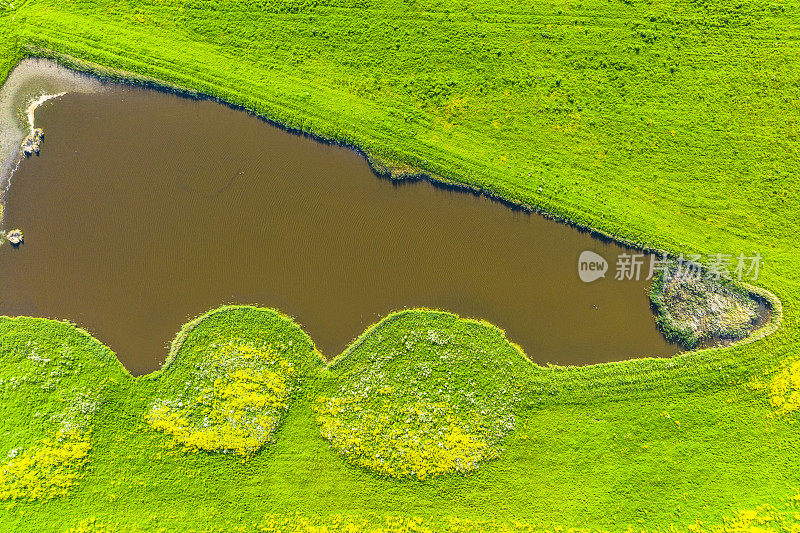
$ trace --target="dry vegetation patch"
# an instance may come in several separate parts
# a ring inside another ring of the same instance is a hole
[[[759,326],[767,321],[769,312],[758,296],[750,293],[745,289],[724,278],[716,279],[703,275],[698,276],[678,275],[674,269],[670,269],[667,273],[653,283],[650,296],[652,304],[657,315],[657,323],[667,337],[690,348],[702,345],[725,344],[745,338]]]

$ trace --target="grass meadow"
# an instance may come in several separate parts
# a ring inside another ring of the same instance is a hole
[[[237,104],[280,124],[363,149],[378,170],[399,177],[415,173],[476,188],[601,232],[673,254],[760,253],[764,260],[757,284],[782,302],[782,324],[775,333],[754,342],[684,354],[668,360],[647,358],[582,368],[536,367],[495,326],[431,310],[402,311],[373,326],[327,366],[300,327],[276,311],[246,307],[222,307],[181,332],[164,371],[133,379],[100,341],[70,324],[35,318],[0,318],[0,530],[11,531],[628,531],[798,531],[800,504],[797,413],[800,408],[800,250],[799,116],[800,106],[800,5],[797,1],[641,0],[517,3],[494,0],[233,2],[189,0],[0,0],[0,81],[22,56],[41,56],[108,77],[157,82]],[[223,343],[229,357],[210,368],[204,363]]]

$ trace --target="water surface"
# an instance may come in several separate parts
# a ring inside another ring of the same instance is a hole
[[[657,331],[646,294],[647,283],[604,279],[587,285],[577,278],[577,259],[582,250],[593,250],[612,260],[626,249],[612,243],[604,243],[571,228],[468,193],[442,189],[425,182],[394,183],[376,176],[362,157],[350,150],[291,134],[247,114],[210,101],[198,101],[140,88],[112,86],[97,94],[69,94],[45,103],[36,112],[36,125],[47,133],[41,154],[20,164],[5,195],[4,229],[21,227],[26,239],[22,247],[0,246],[0,274],[3,278],[0,314],[41,316],[72,320],[110,346],[134,375],[152,371],[165,359],[169,342],[186,320],[224,303],[251,303],[280,309],[296,318],[327,358],[337,354],[369,325],[394,310],[418,305],[439,308],[496,323],[537,362],[580,365],[643,356],[669,356],[678,350]]]

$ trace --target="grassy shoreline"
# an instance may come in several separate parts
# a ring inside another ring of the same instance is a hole
[[[340,146],[355,152],[364,158],[378,177],[399,181],[408,180],[424,180],[436,186],[477,195],[482,195],[509,208],[539,215],[563,224],[607,242],[616,242],[646,253],[667,254],[665,250],[648,246],[642,242],[613,234],[558,213],[524,201],[511,195],[506,195],[462,181],[426,171],[419,168],[394,162],[383,162],[377,156],[358,145],[345,140],[316,133],[312,130],[304,129],[270,116],[259,114],[255,109],[218,96],[213,92],[205,92],[166,82],[150,76],[139,75],[134,72],[111,68],[95,63],[78,59],[52,50],[25,46],[19,60],[30,59],[50,60],[77,73],[94,77],[104,82],[128,84],[169,93],[188,98],[208,100],[251,114],[264,121],[289,133],[306,136],[318,142]]]
[[[615,242],[641,251],[665,256],[668,252],[662,249],[648,247],[642,243],[621,237],[580,223],[574,220],[526,203],[512,197],[502,196],[481,188],[409,167],[389,166],[376,160],[370,153],[356,145],[321,136],[257,114],[254,110],[208,94],[164,82],[150,77],[137,75],[132,72],[115,69],[80,60],[49,50],[28,48],[23,59],[35,59],[52,60],[78,74],[90,76],[103,82],[135,85],[154,90],[172,93],[183,97],[211,100],[223,105],[252,114],[261,119],[292,134],[303,135],[322,143],[333,144],[352,150],[364,158],[377,176],[394,180],[425,180],[439,187],[485,196],[509,208],[536,214],[563,224],[607,242]],[[768,335],[779,328],[782,320],[782,305],[776,296],[767,290],[739,282],[735,286],[749,293],[749,297],[763,299],[768,307],[769,319],[742,338],[737,338],[734,342],[748,342]],[[684,342],[684,336],[660,323],[661,330],[692,349],[696,349],[696,342]],[[176,349],[177,337],[173,343],[165,368]],[[183,327],[191,329],[194,320]],[[2,203],[0,203],[0,221],[2,221]],[[335,358],[338,358],[348,352],[349,348]]]

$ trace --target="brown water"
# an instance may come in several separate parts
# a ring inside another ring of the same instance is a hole
[[[151,372],[165,359],[168,344],[185,321],[223,303],[251,303],[277,308],[295,317],[328,358],[339,353],[371,323],[402,307],[428,306],[488,320],[502,328],[537,362],[580,365],[643,356],[667,356],[678,352],[656,329],[646,294],[646,282],[613,281],[614,261],[625,250],[536,215],[515,211],[481,196],[438,188],[426,182],[396,183],[376,177],[363,158],[350,150],[290,134],[244,113],[210,101],[196,101],[150,90],[117,86],[98,94],[69,94],[48,102],[36,111],[36,125],[47,132],[41,155],[22,162],[6,194],[4,228],[22,228],[26,243],[19,248],[0,246],[0,274],[3,279],[0,314],[66,318],[86,328],[114,350],[132,374]],[[582,250],[594,250],[610,260],[610,276],[587,285],[577,278],[577,258]]]

